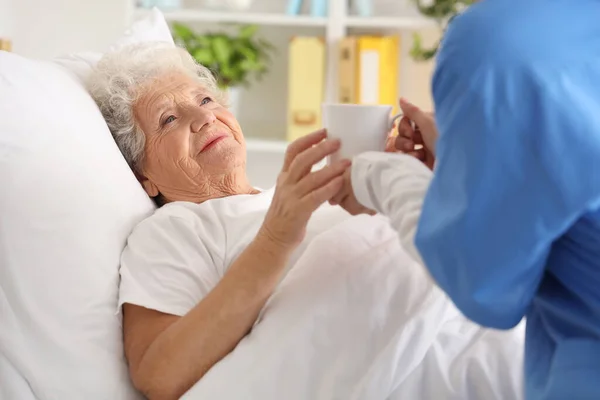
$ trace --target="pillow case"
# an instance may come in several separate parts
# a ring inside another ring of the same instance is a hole
[[[154,205],[138,183],[116,145],[96,105],[82,83],[102,54],[72,54],[50,62],[26,59],[15,54],[0,52],[0,185],[2,192],[0,201],[0,399],[78,399],[127,400],[141,397],[131,385],[123,352],[120,314],[116,313],[120,256],[128,236],[134,225],[154,211]],[[155,9],[148,18],[135,24],[113,48],[135,42],[154,40],[173,41],[161,13]]]

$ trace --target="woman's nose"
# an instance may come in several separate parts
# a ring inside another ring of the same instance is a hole
[[[191,119],[191,128],[193,132],[200,132],[204,126],[212,125],[216,120],[216,115],[211,111],[201,107],[194,110],[189,110],[192,114]]]

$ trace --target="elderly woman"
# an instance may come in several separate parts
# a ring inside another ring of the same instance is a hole
[[[315,132],[290,144],[275,189],[260,192],[247,180],[244,137],[236,118],[229,112],[210,72],[197,64],[184,50],[162,44],[145,44],[125,48],[102,58],[90,79],[89,89],[104,116],[119,147],[145,190],[160,206],[154,214],[138,225],[131,235],[122,257],[119,305],[122,309],[125,351],[134,385],[150,399],[175,399],[184,394],[218,362],[231,352],[252,327],[264,306],[287,271],[305,252],[320,234],[331,229],[347,229],[350,215],[340,207],[320,206],[339,195],[350,163],[345,159],[316,171],[311,167],[339,148],[339,141],[327,140],[325,131]],[[412,303],[418,316],[434,322],[441,341],[439,346],[421,340],[422,358],[414,360],[423,367],[404,382],[408,386],[394,385],[398,391],[414,390],[415,382],[445,376],[438,385],[435,398],[518,398],[519,385],[513,368],[481,368],[477,359],[461,350],[468,341],[469,347],[485,349],[484,354],[507,354],[506,346],[498,344],[497,333],[484,334],[449,311],[449,331],[440,335],[445,319],[435,312],[431,315],[405,297],[410,287],[394,291],[399,315],[413,315],[408,309]],[[405,268],[418,273],[409,279],[416,291],[428,298],[427,304],[439,304],[443,310],[451,304],[419,268]],[[399,335],[415,335],[415,329],[406,330],[401,317],[394,330]],[[451,380],[450,375],[457,377],[468,376],[479,383],[475,391],[467,379]],[[519,344],[519,333],[510,338],[503,334],[504,342]],[[402,269],[395,258],[389,267],[386,271]],[[414,230],[414,223],[407,223],[407,239]],[[387,224],[385,217],[375,217],[373,223]],[[397,366],[392,361],[381,368],[395,370]],[[379,243],[359,235],[363,243]],[[428,183],[431,174],[422,174],[423,182]],[[460,335],[454,335],[457,324],[463,328]],[[441,350],[447,363],[438,363]],[[346,365],[347,371],[356,370],[355,365]],[[473,332],[473,344],[465,331]],[[358,361],[365,369],[372,365]],[[373,342],[366,346],[373,352]],[[414,247],[410,240],[404,246]],[[415,192],[411,186],[406,193]]]
[[[147,193],[161,206],[156,213],[138,226],[131,236],[122,258],[120,296],[123,314],[125,349],[134,386],[152,399],[178,398],[229,352],[248,332],[291,261],[319,231],[349,217],[341,208],[329,208],[326,217],[307,227],[311,215],[341,189],[343,171],[350,165],[346,159],[312,173],[312,166],[338,149],[339,142],[327,139],[324,131],[315,132],[290,145],[275,189],[261,192],[252,186],[246,176],[246,154],[243,133],[235,117],[229,112],[210,72],[196,63],[184,50],[165,45],[145,45],[127,48],[103,57],[89,83],[89,89],[104,116],[119,147]]]

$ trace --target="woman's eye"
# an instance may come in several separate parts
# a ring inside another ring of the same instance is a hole
[[[209,103],[213,101],[212,100],[210,97],[206,97],[202,100],[201,105],[204,105]]]
[[[171,123],[175,121],[176,119],[176,117],[172,115],[166,118],[168,119],[165,119],[163,125],[166,125]]]

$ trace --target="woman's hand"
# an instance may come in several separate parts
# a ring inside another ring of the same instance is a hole
[[[328,201],[332,205],[339,205],[349,213],[352,215],[367,214],[375,216],[376,212],[365,207],[360,203],[358,201],[353,190],[351,176],[351,168],[347,168],[343,176],[343,183],[341,188],[337,194]]]
[[[315,172],[311,172],[313,166],[340,148],[340,140],[326,140],[326,130],[321,130],[308,135],[297,140],[288,147],[283,167],[277,181],[274,197],[259,234],[284,250],[292,250],[303,240],[307,224],[313,212],[339,192],[343,183],[343,174],[350,164],[350,160],[341,160],[334,164],[325,167]]]
[[[433,113],[424,112],[414,105],[401,98],[400,105],[404,115],[398,126],[398,137],[388,139],[387,151],[394,150],[411,155],[422,161],[432,171],[435,163],[435,147],[438,137],[438,133]]]

